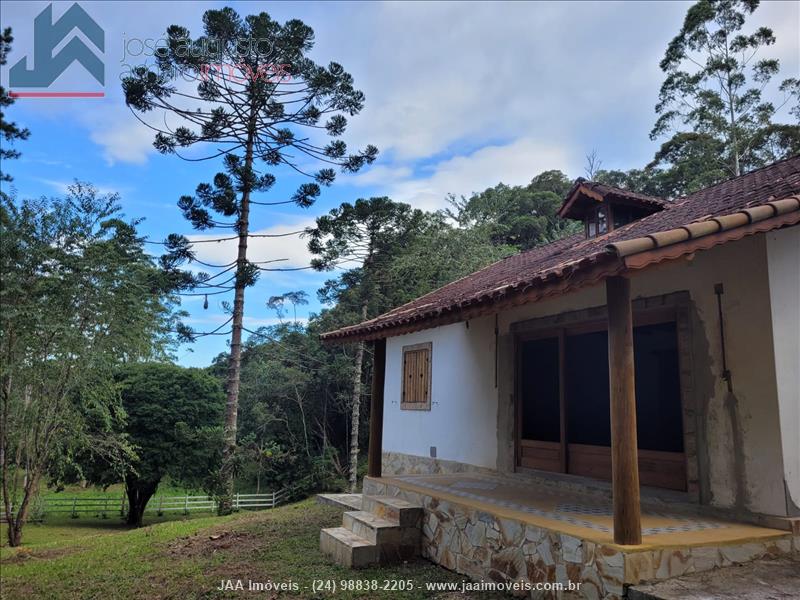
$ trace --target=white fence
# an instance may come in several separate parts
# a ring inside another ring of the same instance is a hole
[[[42,517],[49,514],[69,514],[73,517],[77,517],[82,513],[91,514],[106,517],[112,514],[125,515],[128,508],[126,495],[116,496],[107,495],[90,497],[86,496],[62,496],[58,494],[38,499],[31,512],[33,517]],[[194,512],[217,512],[217,500],[207,495],[187,495],[181,496],[169,496],[163,495],[151,497],[144,512],[162,515],[169,512],[180,512],[185,515]],[[273,508],[289,499],[289,490],[260,494],[235,494],[233,498],[233,510],[253,510]]]

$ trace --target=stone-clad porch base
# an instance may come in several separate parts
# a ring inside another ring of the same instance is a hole
[[[364,494],[395,496],[424,507],[422,553],[426,558],[478,581],[518,582],[581,583],[579,593],[532,592],[531,597],[622,598],[628,585],[659,580],[763,558],[790,554],[800,549],[800,536],[793,537],[791,532],[720,521],[660,513],[643,515],[644,545],[634,547],[614,545],[607,508],[594,497],[580,497],[571,492],[558,496],[512,479],[475,473],[364,478]]]

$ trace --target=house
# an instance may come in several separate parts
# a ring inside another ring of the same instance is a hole
[[[374,342],[375,370],[371,400],[369,474],[364,483],[364,496],[392,496],[423,508],[420,551],[431,560],[478,580],[520,584],[523,593],[541,594],[541,583],[581,582],[580,597],[622,597],[628,585],[800,550],[800,157],[793,157],[671,202],[589,181],[576,180],[558,215],[584,222],[583,232],[505,259],[373,319],[323,335],[331,344],[367,340]]]

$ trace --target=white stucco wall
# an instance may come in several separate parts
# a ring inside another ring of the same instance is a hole
[[[438,459],[455,461],[494,469],[496,462],[496,422],[497,406],[494,382],[494,367],[495,347],[493,318],[470,320],[468,329],[464,322],[387,339],[383,447],[385,451],[430,457],[430,446],[436,446]],[[432,342],[432,404],[431,411],[401,410],[402,347],[425,342]]]
[[[784,460],[784,474],[788,493],[795,506],[800,506],[800,225],[767,234],[767,252],[775,362],[782,443]]]

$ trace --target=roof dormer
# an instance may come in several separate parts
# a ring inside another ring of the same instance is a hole
[[[587,238],[597,237],[631,222],[664,209],[666,202],[662,199],[583,179],[578,178],[566,197],[558,213],[560,217],[584,221],[585,234]]]

